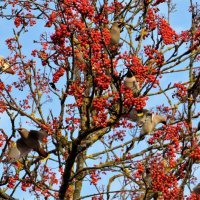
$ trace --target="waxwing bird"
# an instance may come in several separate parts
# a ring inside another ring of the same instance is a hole
[[[150,171],[150,168],[146,168],[145,171],[146,172],[144,177],[143,178],[144,183],[145,181],[146,188],[150,188],[151,187],[152,179]]]
[[[121,27],[121,23],[119,22],[114,22],[112,25],[111,29],[110,30],[110,37],[111,35],[110,44],[113,45],[118,45],[120,38]]]
[[[149,167],[145,169],[145,173],[143,175],[143,180],[145,185],[145,189],[147,193],[146,194],[146,198],[144,199],[149,200],[153,200],[151,199],[156,200],[158,198],[158,194],[157,192],[151,193],[153,192],[150,192],[152,188],[152,181],[151,170]]]
[[[192,192],[199,195],[200,193],[200,183],[195,187],[194,187]]]
[[[32,149],[28,147],[24,142],[22,138],[20,138],[20,140],[19,138],[15,144],[15,142],[13,143],[12,144],[9,148],[7,157],[6,161],[9,162],[15,162],[26,156],[31,150]]]
[[[142,122],[143,124],[141,129],[139,138],[140,138],[138,142],[143,139],[145,135],[150,134],[156,127],[159,123],[162,123],[166,125],[166,123],[167,119],[163,116],[159,115],[155,115],[152,113],[146,113],[142,119]]]
[[[138,93],[140,89],[139,84],[136,79],[136,78],[130,70],[129,69],[126,75],[126,77],[124,83],[124,84],[133,91],[134,94],[138,94]]]
[[[0,58],[0,71],[4,72],[5,73],[11,74],[15,74],[15,73],[11,68],[10,66],[1,55]]]
[[[144,123],[148,114],[151,114],[149,110],[145,109],[142,109],[138,111],[133,108],[130,112],[129,115],[129,120],[130,120],[137,123],[138,126],[142,126]]]
[[[112,57],[114,57],[117,53],[117,47],[119,43],[120,39],[120,34],[123,23],[124,22],[113,22],[113,23],[110,29],[110,43],[108,47],[108,49]],[[107,49],[105,49],[105,50],[108,54]]]
[[[47,156],[47,152],[45,152],[45,151],[40,145],[40,141],[43,141],[44,138],[48,136],[47,132],[41,130],[39,131],[35,130],[31,130],[29,131],[24,128],[21,128],[17,129],[21,136],[21,138],[26,145],[28,147],[32,150],[36,151],[39,155],[45,157]]]

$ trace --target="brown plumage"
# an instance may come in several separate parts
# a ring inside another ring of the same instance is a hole
[[[106,53],[107,53],[112,57],[116,57],[114,56],[118,54],[117,49],[120,39],[120,35],[121,29],[123,23],[121,22],[113,22],[113,23],[110,29],[110,44],[107,46],[108,47],[104,49]]]
[[[156,127],[159,123],[167,124],[166,123],[167,119],[163,116],[159,115],[155,115],[148,110],[147,109],[143,109],[139,114],[135,109],[132,109],[130,113],[130,115],[129,120],[133,121],[137,123],[137,125],[142,127],[140,133],[140,139],[139,141],[144,138],[144,136],[151,133]]]
[[[111,35],[110,44],[113,45],[118,45],[119,43],[120,37],[121,27],[121,23],[119,22],[114,22],[110,30],[110,37]]]
[[[126,75],[126,77],[124,83],[126,86],[132,90],[134,94],[138,94],[138,93],[140,89],[139,83],[137,82],[136,77],[132,74],[133,73],[129,70]]]
[[[39,155],[40,155],[46,158],[47,154],[44,149],[40,147],[40,141],[43,141],[44,137],[48,136],[47,135],[47,132],[43,131],[29,130],[31,131],[29,131],[24,128],[19,128],[18,131],[20,134],[24,142],[27,146],[35,151],[37,151]]]
[[[200,183],[195,187],[194,187],[192,192],[199,195],[200,193]]]
[[[10,66],[1,55],[0,58],[0,71],[4,72],[5,73],[11,74],[15,74],[15,73],[11,68]]]
[[[9,148],[7,157],[6,161],[9,162],[15,162],[26,156],[31,150],[24,142],[21,137],[20,140],[19,138],[15,144],[15,142],[10,145]]]
[[[146,117],[150,111],[146,109],[141,109],[143,110],[138,111],[133,108],[130,112],[129,115],[129,120],[130,120],[137,123],[138,126],[142,126],[144,124]]]
[[[145,120],[141,130],[141,134],[148,134],[150,133],[156,128],[157,124],[161,123],[166,124],[167,119],[163,116],[159,115],[155,115],[151,113],[152,114],[148,114],[144,116],[143,120]]]
[[[14,162],[25,156],[32,150],[36,151],[39,155],[43,157],[47,157],[48,153],[40,146],[40,141],[44,141],[42,140],[47,136],[47,132],[40,130],[42,131],[31,130],[29,131],[24,128],[21,128],[17,129],[21,136],[21,138],[17,140],[16,145],[11,147],[9,150],[8,154],[7,161],[12,162]]]

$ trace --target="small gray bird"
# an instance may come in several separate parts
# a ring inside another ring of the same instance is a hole
[[[156,127],[159,123],[162,123],[166,125],[166,123],[167,119],[163,116],[159,115],[155,115],[148,110],[146,109],[142,109],[141,111],[137,111],[134,109],[133,108],[130,112],[129,120],[130,120],[137,123],[138,126],[142,127],[141,129],[139,138],[140,138],[138,142],[143,139],[144,139],[144,136],[151,133]]]
[[[12,144],[9,148],[7,157],[6,161],[9,162],[15,162],[26,156],[31,150],[24,142],[22,138],[21,138],[17,140],[17,142]]]
[[[195,187],[194,187],[192,192],[199,195],[200,193],[200,183]]]
[[[0,58],[0,71],[4,72],[5,73],[11,74],[15,74],[15,73],[11,68],[10,66],[1,55]]]
[[[129,120],[134,121],[132,122],[137,122],[138,127],[139,126],[142,126],[144,123],[146,119],[146,116],[149,114],[151,114],[149,110],[145,109],[140,110],[138,111],[133,108],[130,112],[129,115]]]
[[[111,35],[110,44],[113,45],[118,45],[119,43],[120,37],[121,27],[122,23],[118,22],[114,22],[112,25],[111,29],[110,30],[110,37]]]
[[[40,145],[40,141],[42,142],[45,137],[47,137],[47,132],[40,130],[41,131],[31,130],[29,131],[24,128],[19,128],[18,131],[20,134],[25,144],[30,148],[38,152],[38,154],[44,157],[48,156],[47,155],[47,154],[44,150]]]
[[[163,116],[159,115],[155,115],[152,113],[148,113],[144,114],[144,116],[141,121],[143,123],[142,128],[140,132],[140,136],[139,136],[140,138],[138,142],[143,139],[145,135],[150,134],[153,130],[154,132],[154,130],[159,123],[162,123],[166,125],[166,123],[167,119]]]
[[[152,179],[150,171],[150,168],[146,168],[145,171],[146,172],[144,177],[143,175],[143,180],[145,184],[146,188],[150,188],[152,185],[151,186],[152,182]]]
[[[138,95],[138,93],[140,89],[139,83],[137,82],[136,78],[130,70],[129,69],[126,75],[126,77],[124,83],[124,84],[133,91],[134,94]]]
[[[47,157],[48,153],[40,146],[40,141],[44,141],[42,140],[48,135],[47,132],[40,130],[41,131],[31,130],[29,131],[24,128],[21,128],[17,129],[21,136],[21,138],[17,140],[16,144],[15,146],[10,148],[8,154],[7,161],[12,162],[14,162],[25,156],[32,150],[36,151],[39,155],[43,157]]]
[[[118,21],[114,22],[113,23],[110,29],[110,43],[107,48],[106,50],[106,48],[104,49],[107,54],[108,52],[110,56],[113,57],[118,54],[117,49],[120,39],[120,36],[121,28],[123,24],[123,22],[116,22]]]

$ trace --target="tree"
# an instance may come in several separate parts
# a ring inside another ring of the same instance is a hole
[[[7,117],[9,126],[5,128],[3,122],[0,137],[2,175],[1,180],[0,197],[6,199],[13,199],[18,198],[18,191],[23,192],[29,191],[38,199],[121,199],[184,199],[185,191],[190,190],[191,194],[187,193],[187,199],[193,200],[199,198],[198,193],[192,192],[192,188],[197,185],[199,180],[195,182],[195,170],[200,159],[199,130],[197,125],[199,114],[198,107],[200,88],[200,73],[199,69],[200,51],[199,43],[200,31],[199,19],[200,15],[198,3],[190,0],[187,14],[191,20],[186,23],[191,27],[180,32],[175,31],[171,25],[171,18],[176,10],[176,5],[170,0],[101,1],[89,0],[61,0],[31,1],[10,0],[1,2],[1,19],[8,23],[15,22],[9,33],[13,35],[5,40],[10,53],[1,60],[2,70],[0,88],[0,108],[2,119]],[[21,127],[48,132],[48,136],[41,144],[48,156],[43,156],[36,151],[32,151],[13,162],[8,160],[9,151],[20,137],[17,133],[17,129]],[[145,123],[154,119],[153,112],[162,117],[164,125],[153,127],[151,131],[144,131]],[[12,69],[12,75],[6,75],[5,66]],[[162,15],[162,6],[167,9],[166,17]],[[25,42],[27,34],[31,46],[26,46]],[[141,128],[144,135],[139,136]],[[40,37],[35,38],[39,33]]]

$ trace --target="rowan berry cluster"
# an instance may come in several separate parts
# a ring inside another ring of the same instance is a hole
[[[147,12],[147,16],[145,20],[146,22],[148,32],[149,31],[154,30],[157,26],[157,20],[156,22],[157,17],[155,13],[158,11],[154,8],[149,8]]]
[[[61,77],[64,75],[65,71],[66,70],[62,67],[60,67],[53,76],[53,83],[59,82],[58,81],[60,78]]]
[[[90,184],[97,185],[97,182],[101,179],[98,173],[94,170],[90,172],[90,177],[91,179]]]
[[[19,174],[14,175],[16,176],[10,176],[9,179],[7,186],[9,188],[14,188],[17,180],[19,179]]]
[[[185,97],[187,94],[187,88],[183,85],[180,83],[175,83],[174,86],[175,87],[177,88],[177,92],[176,93],[177,97]]]
[[[5,88],[4,83],[2,82],[0,82],[0,95],[2,93]]]
[[[160,34],[162,36],[164,44],[168,45],[169,44],[173,44],[178,41],[179,37],[178,33],[177,35],[176,33],[171,27],[167,21],[163,18],[160,18],[159,21],[159,30],[158,34]]]

